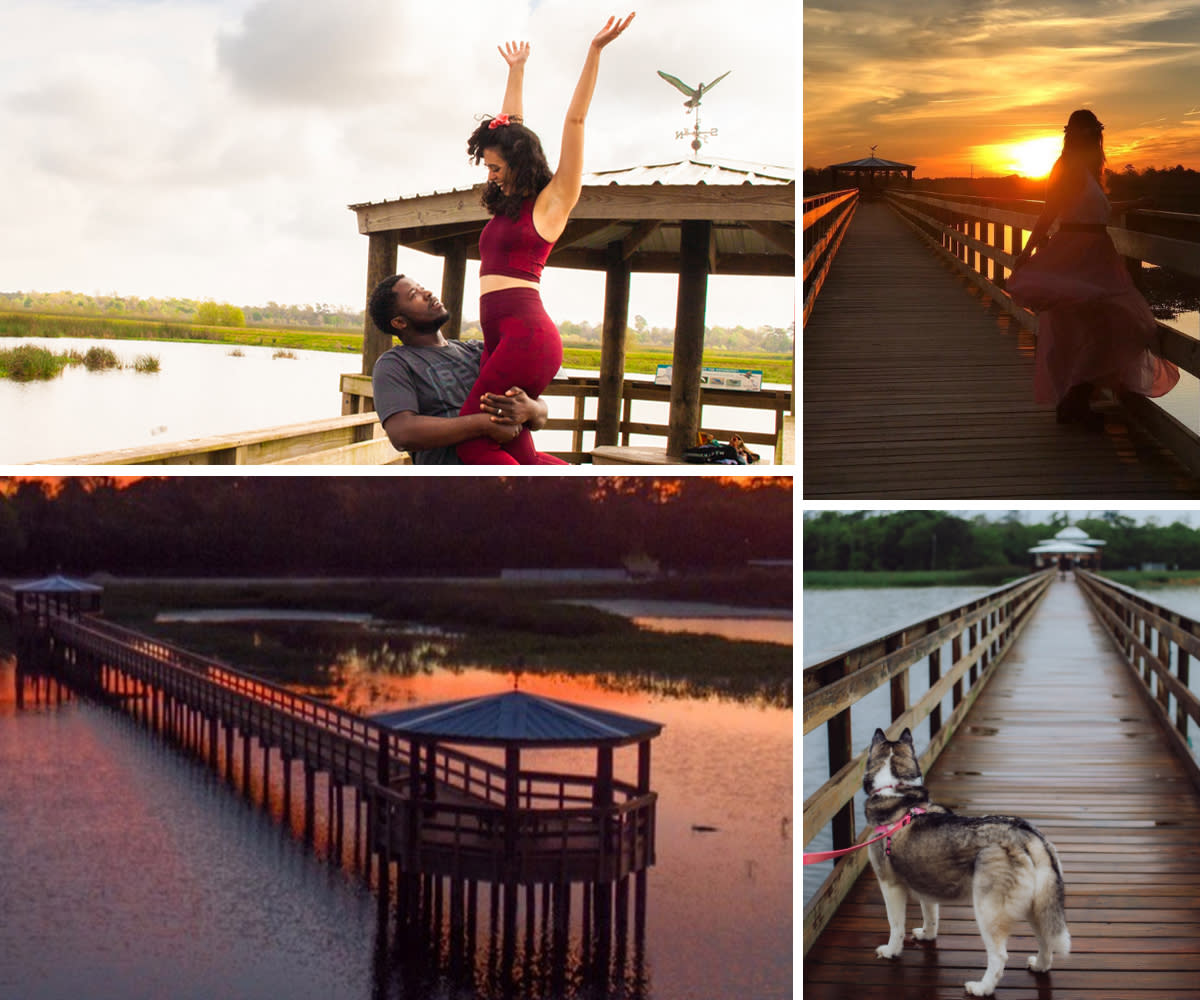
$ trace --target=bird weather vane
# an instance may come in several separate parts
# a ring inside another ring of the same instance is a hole
[[[658,75],[671,84],[688,97],[684,104],[686,111],[695,113],[695,120],[692,130],[676,131],[675,139],[692,137],[692,149],[698,153],[702,145],[702,136],[718,136],[718,129],[700,130],[700,104],[702,96],[728,75],[728,71],[707,84],[702,83],[695,88],[689,86],[673,75],[657,70]]]

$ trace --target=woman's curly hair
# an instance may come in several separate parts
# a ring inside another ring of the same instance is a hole
[[[493,118],[485,117],[468,139],[467,152],[476,165],[481,162],[485,150],[495,148],[508,165],[513,177],[513,193],[505,197],[498,185],[488,182],[480,200],[491,215],[502,214],[514,219],[518,219],[523,201],[538,194],[548,185],[553,175],[538,136],[514,117],[509,123],[492,128],[490,124]]]

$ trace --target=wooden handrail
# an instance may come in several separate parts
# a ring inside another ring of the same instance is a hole
[[[1095,614],[1140,682],[1139,689],[1160,722],[1173,749],[1183,762],[1194,784],[1200,791],[1200,765],[1191,748],[1189,721],[1200,727],[1200,698],[1190,688],[1190,661],[1200,658],[1200,622],[1157,603],[1131,589],[1087,571],[1076,570],[1076,577]]]
[[[929,718],[931,740],[920,759],[923,770],[930,768],[961,724],[998,663],[1027,624],[1053,578],[1053,571],[1043,571],[1020,579],[968,601],[835,654],[821,657],[804,668],[804,733],[825,726],[829,756],[829,779],[804,798],[804,845],[832,823],[834,849],[842,849],[869,838],[870,830],[855,833],[854,796],[860,789],[867,751],[853,747],[850,722],[852,707],[887,682],[891,695],[891,738]],[[806,953],[866,864],[866,852],[857,852],[841,859],[804,908],[804,944]],[[922,662],[928,665],[929,691],[915,704],[910,704],[909,671]],[[948,717],[942,719],[942,703],[948,695],[953,703]],[[950,644],[950,664],[943,670],[942,651]]]
[[[806,323],[838,249],[847,231],[859,200],[859,192],[857,188],[826,193],[804,199],[803,234],[804,255],[803,274],[804,294],[802,326]]]

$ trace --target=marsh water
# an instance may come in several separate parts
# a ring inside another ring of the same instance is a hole
[[[0,464],[42,463],[109,450],[168,444],[219,434],[236,433],[334,417],[341,414],[340,376],[361,371],[361,357],[357,354],[298,350],[278,359],[272,347],[238,347],[189,343],[32,337],[0,340],[0,348],[34,344],[58,353],[100,346],[113,351],[126,366],[145,353],[159,358],[161,370],[153,374],[126,369],[93,373],[74,365],[49,381],[18,382],[0,378]],[[707,424],[772,433],[774,413],[727,407],[705,408]],[[664,425],[667,418],[667,403],[638,402],[633,413],[636,421]],[[537,438],[540,449],[548,451],[571,451],[570,431],[542,431]],[[574,412],[573,398],[547,397],[551,418],[572,419]],[[635,434],[630,443],[662,446],[662,439]],[[763,465],[773,461],[770,448],[757,448]],[[584,418],[595,419],[596,401],[587,401]]]
[[[168,749],[122,715],[75,696],[15,705],[15,657],[0,648],[0,852],[7,870],[0,884],[0,996],[39,1000],[86,996],[95,1000],[154,998],[411,998],[415,1000],[469,1000],[490,995],[483,986],[441,982],[417,985],[378,959],[375,899],[358,877],[325,863],[279,824],[198,763]],[[646,681],[620,683],[554,672],[517,678],[522,689],[659,721],[666,727],[653,748],[652,784],[659,795],[656,865],[650,870],[644,959],[636,981],[621,981],[598,994],[587,983],[571,981],[566,996],[679,1000],[714,997],[784,998],[792,996],[792,711],[767,702],[681,694]],[[506,689],[515,677],[480,667],[445,667],[440,638],[419,630],[381,642],[367,623],[339,622],[341,644],[326,653],[329,630],[322,632],[322,697],[365,714]],[[583,944],[576,926],[570,947],[577,952]],[[766,636],[779,625],[766,617]]]

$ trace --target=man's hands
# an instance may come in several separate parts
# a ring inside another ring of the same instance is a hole
[[[511,387],[503,396],[487,393],[482,398],[480,410],[491,415],[493,422],[506,423],[514,423],[519,426],[537,417],[540,411],[535,402],[519,387]]]

